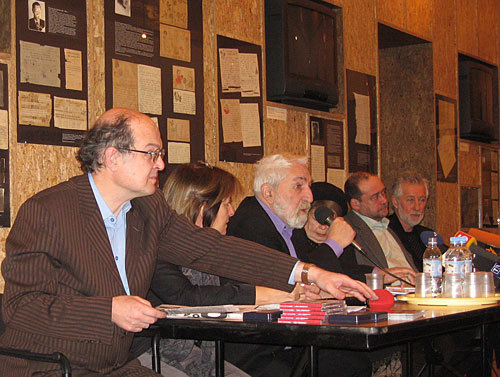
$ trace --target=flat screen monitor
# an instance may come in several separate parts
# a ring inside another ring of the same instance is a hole
[[[310,0],[266,0],[266,36],[267,100],[328,111],[329,108],[335,107],[338,101],[336,38],[336,8],[329,4]]]

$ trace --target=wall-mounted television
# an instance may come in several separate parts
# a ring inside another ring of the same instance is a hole
[[[267,100],[326,111],[336,106],[339,99],[338,81],[337,46],[336,42],[339,8],[327,3],[310,0],[265,0],[265,15],[267,91]]]
[[[498,71],[496,67],[478,61],[460,54],[459,59],[459,93],[460,137],[466,139],[489,143],[497,142],[499,139],[498,106]]]

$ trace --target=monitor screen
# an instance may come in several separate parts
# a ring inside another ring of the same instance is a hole
[[[302,77],[332,84],[336,84],[335,69],[335,22],[334,15],[321,12],[311,8],[305,7],[295,4],[289,3],[287,9],[287,19],[288,33],[287,37],[288,47],[288,73]]]

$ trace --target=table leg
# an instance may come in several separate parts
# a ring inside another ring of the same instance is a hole
[[[216,377],[224,377],[224,344],[221,340],[216,340],[215,343],[215,367]]]
[[[310,362],[310,377],[314,377],[318,376],[318,349],[314,346],[309,346]]]
[[[481,353],[482,371],[482,375],[486,377],[491,376],[491,372],[488,367],[488,363],[487,346],[486,325],[482,323],[481,328]]]
[[[406,353],[406,376],[412,376],[412,344],[409,340],[409,342],[407,342]]]
[[[154,334],[151,339],[152,351],[152,363],[153,369],[156,373],[161,374],[161,364],[160,347],[160,343],[161,335],[159,330],[154,333]]]

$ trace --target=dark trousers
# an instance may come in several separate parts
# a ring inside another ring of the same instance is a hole
[[[301,363],[304,353],[308,351],[303,347],[290,347],[263,345],[247,344],[225,343],[225,359],[254,377],[288,377],[295,371],[299,371],[298,376],[307,376],[308,366]],[[320,349],[318,352],[318,373],[320,377],[367,377],[371,376],[371,364],[366,352],[343,351],[330,349]],[[304,373],[300,373],[300,369],[305,367]]]

